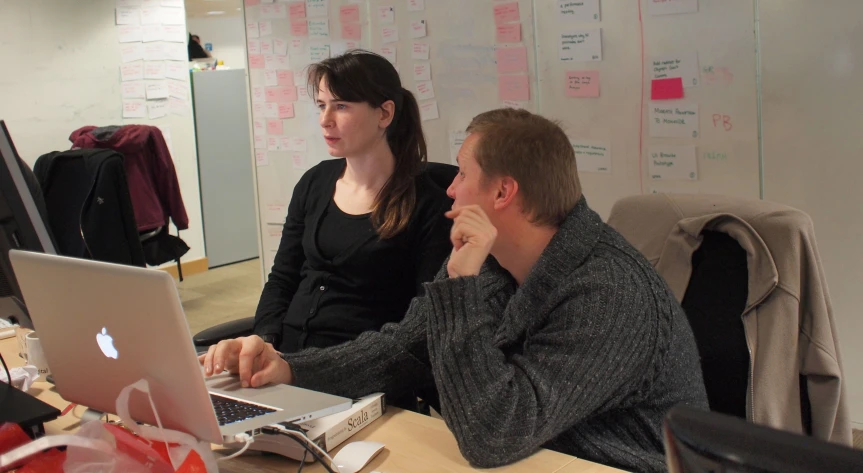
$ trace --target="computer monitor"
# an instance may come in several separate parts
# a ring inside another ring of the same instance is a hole
[[[670,473],[705,473],[709,472],[750,473],[806,473],[825,472],[838,473],[863,471],[863,452],[810,437],[756,425],[739,418],[713,412],[679,406],[671,409],[665,419],[664,428],[667,464]]]
[[[23,298],[10,263],[8,254],[10,249],[19,249],[56,254],[52,239],[44,220],[37,207],[32,192],[24,173],[32,173],[18,155],[4,121],[0,120],[0,318],[8,319],[25,327],[33,328],[25,308]]]

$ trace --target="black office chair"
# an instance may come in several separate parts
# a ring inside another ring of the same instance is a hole
[[[824,472],[839,473],[863,471],[863,452],[839,445],[800,435],[756,425],[733,417],[681,406],[671,408],[665,419],[664,432],[667,464],[670,473],[703,473],[726,472],[767,473],[807,473]]]
[[[215,344],[222,340],[253,335],[254,325],[254,317],[248,317],[227,322],[204,330],[198,333],[193,336],[193,341],[198,351],[202,351],[211,345]],[[427,173],[433,183],[445,191],[453,181],[458,172],[458,167],[448,164],[428,162],[423,172]]]

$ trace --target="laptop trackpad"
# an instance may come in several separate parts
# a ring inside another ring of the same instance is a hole
[[[280,385],[271,385],[260,388],[243,388],[239,377],[226,372],[206,379],[206,384],[208,391],[230,397],[280,409],[290,400],[286,398],[286,389],[289,390],[288,386]]]

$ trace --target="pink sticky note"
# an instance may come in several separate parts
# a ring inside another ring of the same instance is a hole
[[[308,37],[308,24],[306,20],[292,20],[290,23],[290,34],[295,37]]]
[[[498,25],[496,28],[496,42],[501,43],[516,43],[521,42],[521,23],[512,23],[510,24]]]
[[[528,101],[530,96],[529,87],[529,83],[527,75],[503,75],[499,77],[498,85],[499,87],[499,96],[500,100]]]
[[[675,78],[657,79],[651,81],[651,100],[666,100],[679,99],[684,97],[684,91],[682,79],[680,76]]]
[[[294,103],[279,103],[278,106],[278,115],[280,119],[292,118],[295,116],[294,111]]]
[[[263,55],[259,54],[250,54],[249,59],[250,69],[265,69],[265,60]]]
[[[520,47],[502,48],[497,48],[495,52],[496,53],[497,71],[499,74],[503,74],[517,72],[528,72],[527,51],[525,46]]]
[[[277,72],[277,80],[279,86],[294,86],[295,84],[294,79],[293,72],[288,70],[282,70]]]
[[[295,87],[268,87],[266,90],[266,102],[275,103],[288,103],[297,101],[297,91]]]
[[[565,95],[568,97],[600,97],[599,76],[599,71],[566,71]]]
[[[339,12],[340,23],[358,23],[360,20],[360,14],[359,5],[355,4],[351,5],[345,5],[340,7]]]
[[[517,2],[512,2],[508,3],[495,5],[493,9],[495,24],[498,25],[520,21],[519,7]]]
[[[267,135],[283,135],[283,124],[281,120],[277,119],[271,119],[267,121]]]
[[[341,35],[342,39],[349,40],[362,40],[362,28],[360,24],[347,24],[343,23],[341,26]]]
[[[260,4],[261,2],[261,0],[245,0],[245,5],[248,6],[255,6]]]
[[[289,4],[289,16],[291,20],[301,19],[306,18],[306,7],[305,0],[301,2],[297,2]]]

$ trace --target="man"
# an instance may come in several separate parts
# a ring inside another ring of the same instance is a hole
[[[573,150],[566,135],[555,123],[526,111],[503,109],[480,114],[472,122],[458,158],[461,171],[447,191],[455,202],[448,216],[453,219],[451,256],[433,283],[425,284],[426,294],[414,299],[404,320],[337,347],[282,356],[257,337],[222,342],[202,358],[207,375],[225,369],[240,373],[243,382],[254,387],[269,383],[292,383],[302,387],[354,397],[381,390],[394,397],[414,390],[437,388],[440,412],[455,436],[462,454],[476,467],[495,467],[517,461],[544,447],[627,470],[665,471],[661,425],[664,414],[676,403],[707,407],[696,345],[684,313],[653,267],[589,208],[581,194]]]

